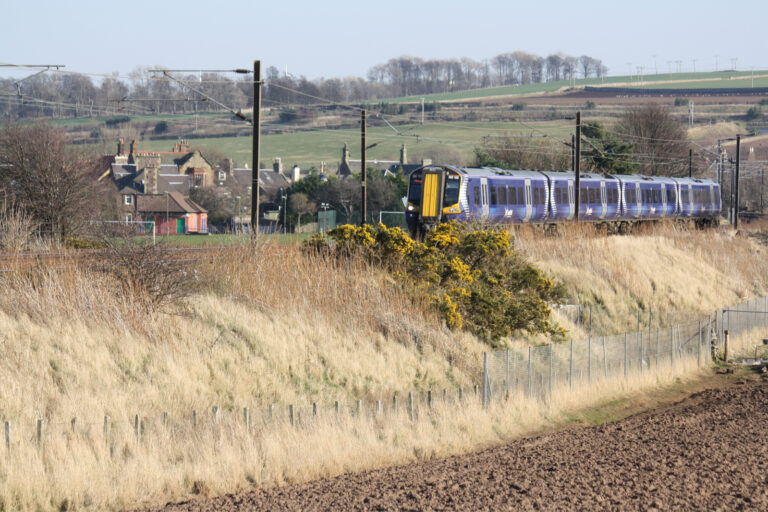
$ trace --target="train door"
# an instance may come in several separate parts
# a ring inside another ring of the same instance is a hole
[[[665,183],[661,183],[661,199],[662,205],[661,212],[660,216],[663,217],[666,215],[667,207],[667,194],[666,185]]]
[[[709,188],[709,195],[710,199],[709,208],[709,212],[714,212],[715,210],[715,198],[714,185],[710,185]]]
[[[525,214],[523,220],[525,222],[529,221],[532,215],[533,209],[533,200],[531,182],[530,178],[523,181],[524,183],[525,207]]]
[[[481,217],[483,221],[487,220],[489,216],[489,201],[488,186],[488,182],[487,178],[481,178],[481,198],[482,212]]]
[[[601,209],[601,213],[599,217],[601,219],[605,218],[607,211],[607,202],[606,185],[605,181],[600,181],[600,189]]]
[[[569,180],[568,185],[568,196],[569,210],[568,219],[574,218],[575,212],[575,207],[574,186],[574,182]]]
[[[639,218],[642,217],[642,191],[639,182],[635,182],[635,190],[637,206],[637,215],[635,215]]]
[[[694,204],[693,189],[691,184],[687,184],[688,192],[687,196],[688,200],[688,216],[692,216],[694,208]]]

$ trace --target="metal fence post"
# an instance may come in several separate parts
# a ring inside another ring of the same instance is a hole
[[[697,360],[697,367],[701,367],[702,363],[702,359],[701,355],[702,349],[702,337],[701,320],[699,320],[698,323],[698,335]]]
[[[487,409],[488,401],[488,393],[487,389],[488,377],[487,352],[483,352],[483,363],[482,398],[482,405],[483,409]]]
[[[592,343],[591,336],[588,340],[588,381],[591,385],[592,377],[592,373],[591,368],[592,366],[591,361]]]
[[[628,378],[628,348],[627,333],[625,333],[624,336],[624,348],[623,346],[624,352],[624,375],[626,381]]]
[[[553,345],[554,344],[550,343],[549,348],[549,393],[551,396],[552,392],[553,370]]]
[[[532,348],[533,347],[529,346],[528,363],[529,361],[528,376],[528,395],[533,397],[532,386],[532,381],[533,383],[532,376],[533,372],[532,355]]]
[[[606,338],[604,335],[602,341],[603,345],[604,367],[604,378],[607,379],[608,375],[608,366],[607,355]]]
[[[569,374],[569,386],[572,390],[573,386],[573,381],[574,359],[574,344],[573,340],[571,340],[570,345],[570,351]]]
[[[505,354],[506,356],[506,371],[505,390],[507,397],[509,396],[510,392],[510,351],[511,350],[507,349]]]

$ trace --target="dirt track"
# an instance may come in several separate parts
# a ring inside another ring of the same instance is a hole
[[[163,511],[263,510],[596,510],[676,510],[768,510],[768,379],[743,381],[721,389],[702,391],[671,407],[632,417],[613,424],[569,430],[520,441],[478,453],[295,485],[166,506]]]

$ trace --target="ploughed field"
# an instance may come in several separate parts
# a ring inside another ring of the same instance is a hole
[[[287,486],[176,504],[153,510],[178,511],[249,510],[583,510],[713,510],[768,510],[768,378],[738,380],[724,387],[700,391],[671,406],[595,427],[576,428],[527,439],[476,453]]]

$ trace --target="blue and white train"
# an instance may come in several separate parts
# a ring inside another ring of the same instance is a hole
[[[497,168],[462,168],[446,165],[430,165],[416,170],[410,175],[406,209],[406,220],[412,235],[424,232],[439,223],[451,220],[497,224],[536,223],[552,226],[575,218],[575,176],[573,172],[555,172],[516,170],[505,170]],[[591,173],[580,173],[579,220],[604,224],[608,229],[626,233],[638,222],[668,219],[689,220],[701,226],[717,224],[721,209],[721,197],[719,184],[709,179],[689,178],[651,177],[636,175],[607,175]]]

